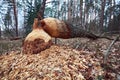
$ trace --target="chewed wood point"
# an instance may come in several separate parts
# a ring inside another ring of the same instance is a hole
[[[24,43],[23,44],[23,53],[30,54],[35,54],[40,52],[48,48],[52,45],[51,37],[40,27],[38,25],[38,21],[36,18],[34,21],[33,28],[32,32],[29,33],[25,39]]]

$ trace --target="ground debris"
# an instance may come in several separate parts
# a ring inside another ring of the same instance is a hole
[[[107,70],[104,70],[102,66],[101,68],[101,63],[103,58],[98,58],[101,56],[99,55],[98,54],[96,58],[96,52],[92,52],[87,50],[77,50],[67,46],[54,45],[38,54],[24,54],[19,51],[12,51],[7,54],[4,54],[0,56],[0,79],[3,80],[116,80],[116,75],[119,75],[115,73]],[[118,58],[119,53],[115,51],[115,54],[111,54],[109,57],[112,59],[116,59],[114,61]],[[112,66],[114,66],[118,71],[119,73],[119,62],[111,62]],[[108,62],[110,63],[109,60]]]

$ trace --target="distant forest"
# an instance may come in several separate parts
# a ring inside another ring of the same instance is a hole
[[[34,19],[35,18],[39,16],[42,19],[47,17],[51,17],[58,18],[58,19],[68,21],[75,26],[77,26],[85,30],[90,31],[94,33],[103,33],[108,32],[112,34],[113,33],[120,33],[120,1],[116,0],[0,0],[0,38],[4,38],[19,37],[23,37],[27,35],[31,30],[31,29]]]

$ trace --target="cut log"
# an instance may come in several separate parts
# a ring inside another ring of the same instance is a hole
[[[48,48],[52,45],[51,36],[49,36],[40,26],[39,28],[38,19],[35,19],[34,21],[33,28],[32,32],[28,34],[24,41],[23,46],[23,53],[31,54],[35,54],[40,52]]]
[[[73,24],[67,23],[69,22],[64,21],[54,18],[46,18],[40,21],[41,25],[46,32],[52,37],[58,38],[62,38],[66,39],[71,38],[81,37],[85,37],[93,39],[95,39],[99,38],[99,37],[90,32],[86,31],[82,29],[79,28],[81,27],[76,26],[78,27],[71,25]]]
[[[69,27],[62,21],[55,18],[46,18],[40,21],[41,26],[51,37],[60,38],[64,38],[65,39],[70,38],[70,32],[71,34]]]

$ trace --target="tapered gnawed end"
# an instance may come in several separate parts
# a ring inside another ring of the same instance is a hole
[[[51,37],[41,28],[42,29],[37,28],[39,29],[33,29],[33,31],[27,35],[27,36],[23,44],[23,53],[31,54],[35,54],[40,52],[48,48],[52,45]]]
[[[51,36],[47,34],[49,33],[47,33],[39,26],[39,22],[37,18],[35,20],[34,18],[33,28],[32,32],[28,34],[23,43],[23,53],[30,54],[34,54],[39,53],[44,50],[48,48],[52,45]]]
[[[33,40],[35,41],[30,41],[26,40],[24,43],[23,48],[23,53],[28,54],[34,54],[39,53],[44,50],[49,48],[52,44],[51,40],[47,42],[46,42],[42,39],[38,38],[38,39]]]

